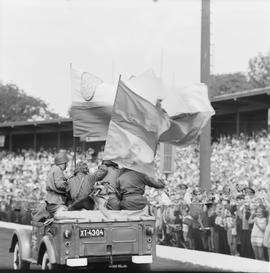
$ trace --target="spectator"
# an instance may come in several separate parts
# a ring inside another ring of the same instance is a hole
[[[216,208],[216,213],[217,215],[215,220],[215,224],[217,229],[219,246],[218,252],[224,254],[230,254],[230,252],[227,239],[227,233],[225,229],[226,224],[225,217],[225,212],[224,207],[220,204],[218,204]]]
[[[190,215],[192,218],[192,226],[190,227],[191,231],[191,237],[193,241],[195,250],[204,250],[201,234],[200,228],[204,228],[202,221],[203,208],[202,199],[202,191],[201,189],[197,187],[193,192],[193,197],[192,202],[190,205]]]
[[[266,213],[265,208],[263,205],[259,205],[256,210],[256,213],[252,212],[249,219],[249,223],[253,223],[253,226],[251,236],[251,242],[252,246],[255,256],[255,258],[259,260],[263,260],[264,258],[264,253],[263,244],[264,234],[267,223]]]

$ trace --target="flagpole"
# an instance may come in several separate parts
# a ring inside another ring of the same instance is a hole
[[[164,53],[163,51],[164,51],[162,47],[161,51],[160,60],[160,78],[162,78],[163,70],[163,59],[164,55],[163,57]]]
[[[117,98],[118,89],[121,78],[121,73],[119,76],[117,87],[117,89],[114,100],[112,112],[113,112],[115,106],[116,96]],[[106,150],[106,142],[105,140],[104,151]],[[109,126],[110,128],[110,124],[109,122]],[[111,117],[110,120],[111,122]],[[109,128],[108,129],[109,131]]]
[[[118,89],[121,78],[121,74],[120,73],[118,81],[116,94],[114,99],[113,108],[114,110],[116,98],[117,97]]]
[[[114,82],[114,60],[112,60],[112,85]]]
[[[74,168],[76,168],[76,137],[73,136],[73,150],[74,154],[73,158],[74,164]]]
[[[76,168],[76,137],[73,136],[73,154],[74,152],[73,158],[74,164],[74,168]],[[72,63],[70,63],[70,72],[71,74],[72,67]]]

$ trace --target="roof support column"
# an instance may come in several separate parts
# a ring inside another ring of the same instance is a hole
[[[36,153],[37,149],[37,135],[36,130],[33,135],[33,149]]]
[[[76,152],[77,148],[76,143],[77,145],[76,141],[76,137],[73,136],[73,150],[74,154],[73,158],[74,164],[74,168],[76,168]]]
[[[82,151],[84,154],[85,150],[85,141],[82,141]]]
[[[13,139],[11,131],[9,134],[9,152],[12,152],[13,144]]]
[[[240,133],[240,113],[238,109],[237,108],[236,117],[236,136],[239,137]]]
[[[59,127],[58,126],[57,133],[57,149],[59,152],[61,145],[61,132]]]

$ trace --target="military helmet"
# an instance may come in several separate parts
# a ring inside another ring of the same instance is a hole
[[[79,161],[76,165],[76,167],[74,171],[74,173],[75,175],[80,172],[81,173],[85,173],[85,174],[89,173],[89,169],[87,163],[83,161]]]
[[[59,152],[55,157],[55,165],[60,165],[68,162],[68,158],[65,152]]]
[[[118,164],[110,160],[103,160],[102,163],[102,165],[105,165],[109,167],[110,166],[114,166],[112,167],[118,168]]]

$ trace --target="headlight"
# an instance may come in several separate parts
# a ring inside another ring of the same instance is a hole
[[[146,235],[149,236],[153,236],[154,232],[154,228],[151,226],[147,226],[146,229]]]
[[[70,239],[72,234],[73,233],[69,230],[65,230],[63,234],[65,239]]]

